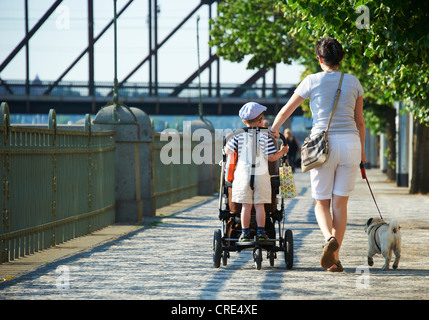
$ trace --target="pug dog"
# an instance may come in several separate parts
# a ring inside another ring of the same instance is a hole
[[[368,235],[368,265],[373,266],[373,255],[381,253],[385,259],[385,263],[381,270],[388,270],[393,251],[395,255],[395,259],[392,267],[394,269],[398,268],[399,261],[401,256],[401,243],[402,241],[400,231],[400,227],[398,221],[393,218],[389,224],[379,218],[370,218],[366,224],[365,231]]]

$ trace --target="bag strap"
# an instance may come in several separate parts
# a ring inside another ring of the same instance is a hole
[[[250,185],[251,190],[254,190],[255,176],[256,159],[256,155],[258,144],[259,143],[258,138],[259,128],[255,128],[254,130],[253,128],[253,136],[252,145],[253,143],[252,150],[252,164],[251,168]]]
[[[333,115],[334,112],[336,108],[338,101],[339,96],[341,91],[341,87],[343,79],[344,74],[342,71],[341,75],[340,80],[336,94],[336,95],[332,111],[331,112],[331,113],[327,128],[325,132],[325,134],[327,134],[329,130]]]

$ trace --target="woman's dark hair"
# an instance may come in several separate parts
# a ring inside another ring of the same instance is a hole
[[[331,67],[339,64],[344,56],[344,52],[342,46],[336,39],[329,37],[325,37],[316,43],[315,52],[317,56],[322,57],[324,64],[325,64]]]

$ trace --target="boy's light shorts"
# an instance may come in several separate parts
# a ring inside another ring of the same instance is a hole
[[[238,166],[235,172],[234,176],[234,180],[232,184],[232,202],[238,203],[257,204],[270,203],[272,202],[271,195],[271,183],[269,175],[267,171],[265,174],[255,174],[254,190],[251,190],[250,185],[250,174],[248,169]]]
[[[332,199],[332,195],[347,197],[350,196],[354,189],[361,160],[361,145],[359,136],[355,134],[329,134],[329,158],[323,165],[317,168],[310,170],[312,198],[319,200]]]

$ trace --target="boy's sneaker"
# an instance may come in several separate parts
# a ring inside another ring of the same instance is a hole
[[[241,242],[248,242],[250,241],[250,237],[249,233],[246,232],[242,232],[240,236],[238,241]]]
[[[269,240],[269,239],[268,235],[264,232],[261,232],[257,234],[257,237],[259,241],[265,241]]]

